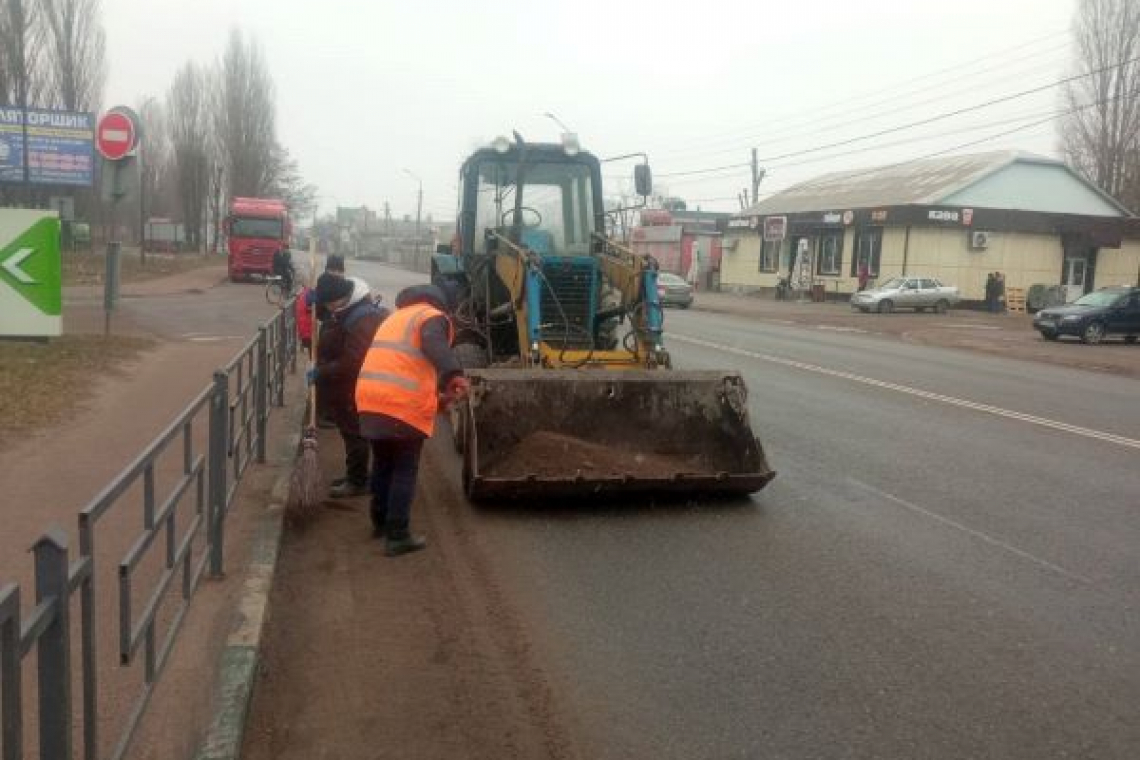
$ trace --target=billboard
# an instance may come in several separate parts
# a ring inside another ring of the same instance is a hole
[[[93,141],[94,135],[94,118],[93,114],[28,109],[26,130],[28,145],[27,167],[29,183],[52,185],[89,186],[93,185],[94,169]],[[24,181],[24,138],[23,109],[0,105],[0,182],[20,183]]]

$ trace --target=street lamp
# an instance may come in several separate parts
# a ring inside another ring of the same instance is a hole
[[[563,132],[568,134],[573,133],[573,130],[569,129],[556,115],[550,112],[545,112],[543,115],[557,124],[561,128]]]
[[[422,181],[419,176],[412,172],[408,169],[404,167],[403,172],[417,181],[418,188],[417,199],[417,207],[415,227],[414,255],[416,264],[418,265],[420,252],[420,232],[422,205]]]

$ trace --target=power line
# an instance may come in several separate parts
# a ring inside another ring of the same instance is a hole
[[[752,140],[745,144],[738,141],[734,147],[717,148],[690,154],[694,156],[713,156],[741,150],[747,147],[757,147],[776,144],[809,136],[824,134],[855,125],[879,120],[886,116],[910,111],[933,103],[937,103],[964,94],[976,94],[977,87],[967,87],[947,92],[943,91],[937,96],[852,118],[838,115],[830,117],[824,121],[823,125],[805,132],[802,128],[816,124],[814,120],[806,120],[773,132],[768,132],[766,139]],[[1024,80],[1028,75],[1049,69],[1055,69],[1055,64],[1047,66],[1039,66],[1029,70],[1016,72],[988,84],[995,84],[1012,80]],[[867,104],[861,107],[868,109],[887,103],[893,102],[891,98]],[[936,89],[941,90],[947,83],[940,83],[929,88],[911,93],[916,94]]]
[[[903,88],[902,96],[917,94],[932,88],[927,87],[912,91],[905,89],[907,85],[934,78],[946,73],[974,67],[987,61],[1003,58],[1010,54],[1069,33],[1068,29],[1054,32],[993,54],[917,76],[879,90],[866,92],[827,105],[822,109],[824,113],[873,97],[882,96]],[[791,121],[798,124],[804,122],[806,113],[788,115],[767,121],[762,125],[752,125],[744,127],[737,127],[722,133],[712,140],[712,144],[723,143],[729,140],[740,140],[745,138],[735,136]],[[1030,59],[1068,47],[1068,42],[1064,45],[1015,58],[1011,61],[1006,61],[1006,65]],[[987,73],[998,67],[990,66],[978,71],[948,81],[947,83]],[[688,144],[693,145],[710,144],[708,138],[702,138]],[[667,151],[663,155],[688,153],[687,149]]]
[[[1060,79],[1048,84],[1024,90],[971,106],[953,110],[922,119],[861,136],[807,149],[764,158],[764,162],[775,161],[844,146],[940,121],[957,116],[973,112],[1042,92],[1088,77],[1140,61],[1140,55],[1117,64],[1114,64],[1084,73]]]
[[[1126,66],[1140,60],[1140,55],[1119,63],[1113,64],[1083,73],[1056,80],[1048,84],[1030,88],[972,105],[944,112],[925,118],[858,136],[826,144],[763,158],[761,161],[765,164],[854,144],[879,137],[934,123],[958,116],[978,111],[1048,90],[1101,73]],[[750,167],[751,163],[741,163],[708,168],[665,173],[657,175],[664,177],[694,176]]]
[[[860,177],[905,165],[931,159],[1024,131],[1050,123],[1056,119],[1058,115],[1068,115],[1080,112],[1122,99],[1140,96],[1140,89],[1120,96],[1097,101],[1069,109],[1062,113],[976,140],[971,141],[904,161],[843,174],[844,179]],[[810,189],[814,185],[810,180],[795,187]],[[817,184],[828,177],[822,177],[817,180]]]

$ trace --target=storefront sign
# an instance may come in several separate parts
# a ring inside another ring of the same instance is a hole
[[[734,219],[729,219],[726,226],[730,229],[745,229],[754,228],[756,225],[756,218],[738,218]]]
[[[939,210],[935,209],[928,212],[928,219],[933,221],[952,222],[959,222],[959,212],[947,210]]]
[[[771,242],[775,242],[784,240],[787,234],[787,216],[773,216],[764,218],[763,227],[763,236],[765,241]]]
[[[844,212],[842,219],[844,225],[849,226],[853,223],[854,219],[854,214],[852,210],[848,210]]]
[[[875,223],[885,223],[888,218],[888,211],[884,209],[882,210],[875,210],[871,212],[871,221]]]
[[[828,212],[823,214],[822,221],[825,224],[832,224],[836,225],[840,224],[844,217],[838,212]]]
[[[970,208],[966,208],[962,210],[962,224],[966,226],[970,226],[972,225],[974,210]]]

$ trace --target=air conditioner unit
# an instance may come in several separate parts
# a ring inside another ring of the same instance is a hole
[[[975,230],[970,232],[970,248],[976,250],[983,250],[989,247],[991,239],[991,233],[987,231],[979,231]]]

